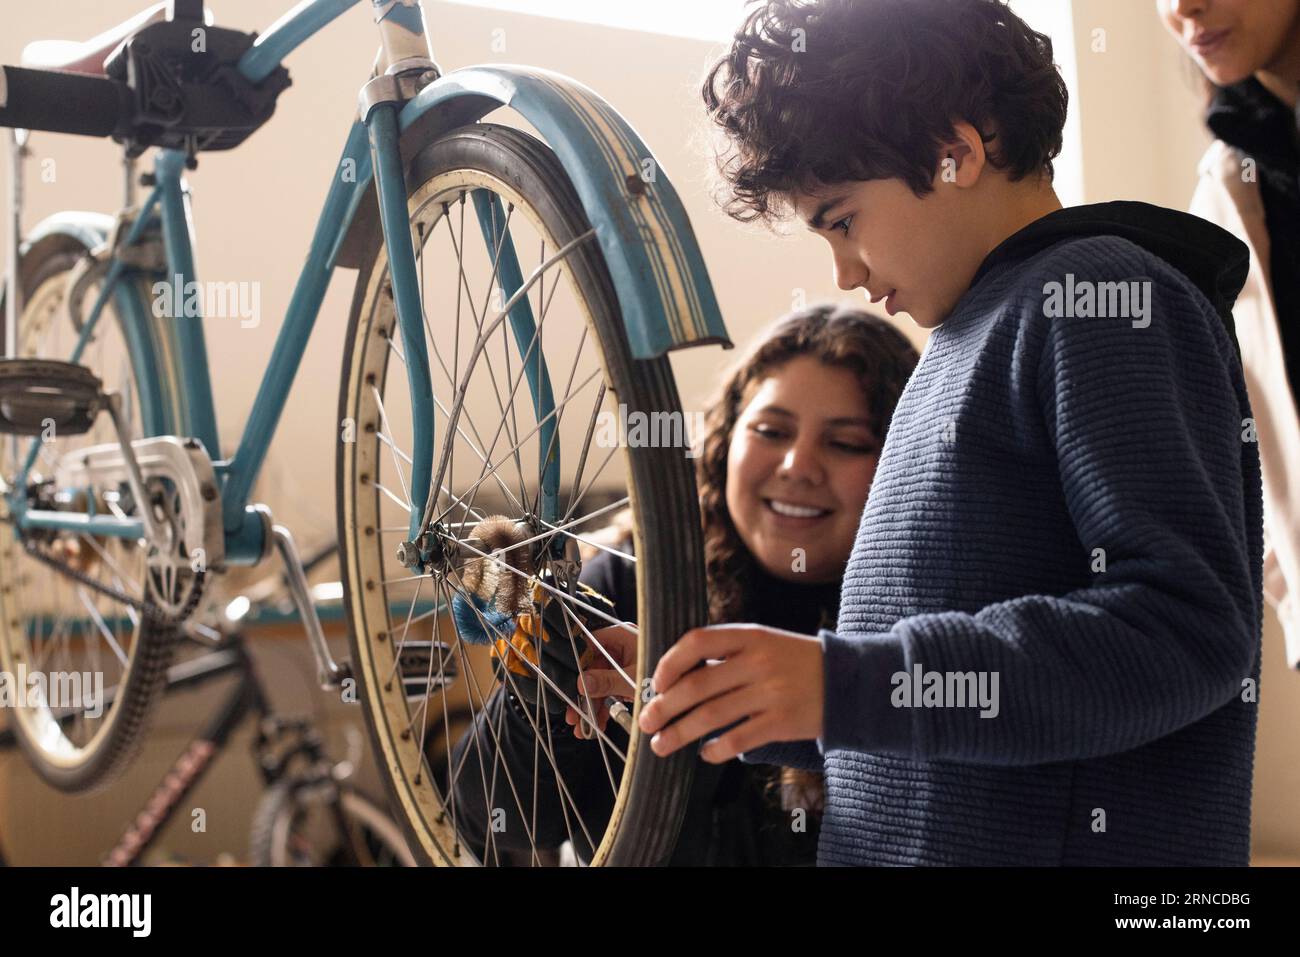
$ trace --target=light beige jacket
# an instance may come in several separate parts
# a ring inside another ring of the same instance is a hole
[[[1266,228],[1264,205],[1255,171],[1245,164],[1243,154],[1217,140],[1206,153],[1199,166],[1200,180],[1189,211],[1224,228],[1251,247],[1249,275],[1233,311],[1257,434],[1262,468],[1265,521],[1264,589],[1267,600],[1275,607],[1285,634],[1288,664],[1300,669],[1300,419],[1288,380],[1270,280],[1270,238]]]

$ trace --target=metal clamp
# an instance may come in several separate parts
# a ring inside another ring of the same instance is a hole
[[[106,244],[118,260],[127,266],[148,272],[163,272],[168,264],[160,231],[155,221],[146,226],[144,235],[133,244],[128,245],[126,241],[130,232],[141,212],[140,208],[130,207],[118,214],[113,231]],[[101,255],[101,250],[97,249],[93,255]]]
[[[393,64],[384,74],[374,77],[364,85],[359,95],[359,112],[361,121],[366,122],[375,108],[387,104],[403,104],[411,99],[440,76],[439,68],[431,59],[420,57],[410,57]]]

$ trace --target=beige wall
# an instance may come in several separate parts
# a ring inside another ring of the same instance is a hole
[[[1082,158],[1085,202],[1132,199],[1185,209],[1196,184],[1196,164],[1210,140],[1199,119],[1203,101],[1187,70],[1185,57],[1160,23],[1151,0],[1075,0],[1073,11],[1078,76],[1073,101],[1081,116],[1083,129]],[[1265,622],[1253,814],[1253,837],[1257,859],[1287,859],[1300,864],[1300,673],[1287,668],[1281,628],[1270,610]]]
[[[652,148],[687,204],[733,338],[742,345],[759,327],[802,301],[833,299],[866,304],[834,288],[829,261],[819,241],[802,236],[779,238],[736,226],[715,210],[708,198],[709,167],[703,144],[697,88],[713,44],[428,1],[436,56],[445,69],[486,61],[523,62],[566,72],[597,90],[628,117]],[[211,280],[261,280],[263,323],[253,330],[217,320],[206,323],[223,445],[233,446],[249,408],[310,237],[311,230],[377,43],[366,11],[358,6],[288,61],[295,85],[281,98],[276,119],[234,153],[206,155],[191,179],[200,234],[199,277]],[[1025,0],[1018,6],[1032,18],[1060,26],[1078,126],[1067,138],[1062,194],[1071,200],[1140,199],[1180,208],[1190,199],[1196,159],[1205,141],[1176,47],[1163,33],[1149,1],[1119,0]],[[266,504],[309,545],[333,534],[334,413],[351,274],[342,271],[334,281],[283,420],[263,483]],[[1276,623],[1270,619],[1266,640],[1255,806],[1255,839],[1260,853],[1300,857],[1300,818],[1295,814],[1300,778],[1300,676],[1285,670]],[[64,207],[113,210],[119,179],[111,143],[37,135],[27,222]],[[88,36],[136,12],[146,0],[50,0],[41,4],[7,4],[0,25],[0,62],[15,63],[23,44],[32,38]],[[710,347],[674,356],[685,407],[699,410],[729,355]],[[219,0],[219,24],[261,30],[290,0]],[[40,162],[53,159],[54,182],[42,183]],[[1093,51],[1096,29],[1105,29],[1105,51]],[[492,50],[496,30],[504,30],[505,51]],[[924,339],[909,323],[901,326],[919,345]]]

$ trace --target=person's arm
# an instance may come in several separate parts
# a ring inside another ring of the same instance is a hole
[[[1145,329],[1120,319],[1051,319],[1037,363],[1037,401],[1057,455],[1064,492],[1083,557],[1104,548],[1105,567],[1088,586],[1064,595],[1026,595],[968,614],[954,612],[907,617],[883,635],[823,634],[825,690],[823,746],[935,759],[1011,765],[1090,758],[1129,750],[1178,730],[1208,715],[1241,693],[1256,664],[1260,627],[1255,546],[1260,481],[1255,446],[1243,442],[1243,418],[1250,415],[1230,344],[1205,305],[1170,281],[1152,282],[1153,316]],[[910,673],[915,663],[929,671],[997,674],[999,682],[998,715],[982,719],[978,708],[893,708],[893,674]]]
[[[552,715],[521,700],[506,684],[492,689],[485,707],[477,712],[475,721],[454,746],[452,766],[457,769],[456,792],[461,830],[477,848],[486,844],[490,807],[499,811],[499,831],[493,834],[494,843],[503,849],[522,851],[558,847],[569,835],[566,826],[573,829],[575,839],[584,836],[583,824],[598,842],[614,800],[610,774],[616,781],[623,764],[608,743],[579,739],[561,715]],[[620,585],[622,559],[602,552],[585,564],[580,580],[609,597],[619,608],[622,597],[613,590]],[[601,729],[624,752],[627,738],[621,728],[606,727]],[[538,730],[547,746],[543,752],[537,748]],[[562,798],[558,777],[562,778],[569,795]]]

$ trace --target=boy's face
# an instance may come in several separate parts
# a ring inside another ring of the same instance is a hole
[[[934,190],[919,199],[904,181],[896,178],[839,183],[821,188],[815,193],[796,192],[790,196],[796,214],[809,229],[826,239],[831,248],[837,285],[845,291],[863,287],[871,303],[883,301],[890,316],[905,311],[922,328],[934,328],[944,321],[961,298],[988,250],[981,246],[980,216],[968,190],[957,188],[940,174],[935,177]]]

